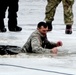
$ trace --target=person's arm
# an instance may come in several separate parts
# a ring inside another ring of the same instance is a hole
[[[57,47],[64,45],[62,43],[62,41],[58,41],[55,43],[56,42],[51,42],[47,40],[46,41],[46,45],[50,47],[48,48],[52,48]]]
[[[53,42],[50,42],[46,37],[45,42],[46,48],[51,49],[55,47],[57,47],[57,43]]]

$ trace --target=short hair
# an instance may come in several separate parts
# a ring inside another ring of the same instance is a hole
[[[39,28],[42,26],[45,28],[49,26],[44,22],[39,22],[37,26]]]

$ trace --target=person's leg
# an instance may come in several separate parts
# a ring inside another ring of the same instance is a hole
[[[21,47],[17,46],[7,45],[0,45],[0,55],[7,55],[5,54],[9,55],[7,54],[12,55],[17,54],[21,52]]]
[[[61,1],[62,0],[47,0],[46,10],[45,15],[45,20],[48,25],[49,31],[53,30],[52,29],[52,21],[54,20],[54,16],[56,11],[56,8]]]
[[[13,0],[9,0],[9,6],[8,13],[9,11],[8,15],[9,13],[8,18],[9,18],[8,23],[8,27],[9,31],[21,31],[22,29],[22,28],[17,26],[17,18],[18,6],[18,0],[14,0],[13,2]]]
[[[7,0],[0,0],[0,32],[6,32],[6,29],[4,23],[5,14],[7,7]]]
[[[10,45],[6,45],[6,49],[4,50],[6,50],[8,54],[12,55],[17,54],[21,52],[21,47],[17,46]]]
[[[6,49],[5,51],[6,45],[0,45],[0,55],[4,55],[8,53],[7,52]]]
[[[62,0],[63,5],[64,9],[64,21],[66,25],[66,28],[65,33],[67,34],[71,34],[72,32],[73,19],[73,12],[72,8],[73,6],[74,0]]]

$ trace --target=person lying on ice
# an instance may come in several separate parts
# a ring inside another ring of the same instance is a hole
[[[17,46],[12,46],[8,45],[4,46],[5,45],[0,45],[0,54],[2,55],[7,54],[11,54],[9,55],[13,54],[24,53],[28,52],[26,53],[37,53],[50,52],[56,54],[57,54],[58,50],[57,47],[62,46],[62,42],[60,41],[56,42],[56,43],[48,41],[47,36],[48,29],[48,25],[44,22],[39,22],[37,26],[37,28],[31,35],[27,40],[23,47],[21,48]]]
[[[58,50],[57,47],[62,46],[62,42],[60,41],[59,41],[56,43],[48,41],[47,36],[48,29],[48,25],[44,22],[39,22],[37,26],[37,30],[34,31],[28,39],[22,48],[21,52],[35,53],[47,52],[51,52],[55,54],[57,54]]]

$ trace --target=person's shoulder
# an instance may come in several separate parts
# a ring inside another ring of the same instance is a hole
[[[39,34],[38,30],[36,30],[30,35],[34,37],[39,36]]]

